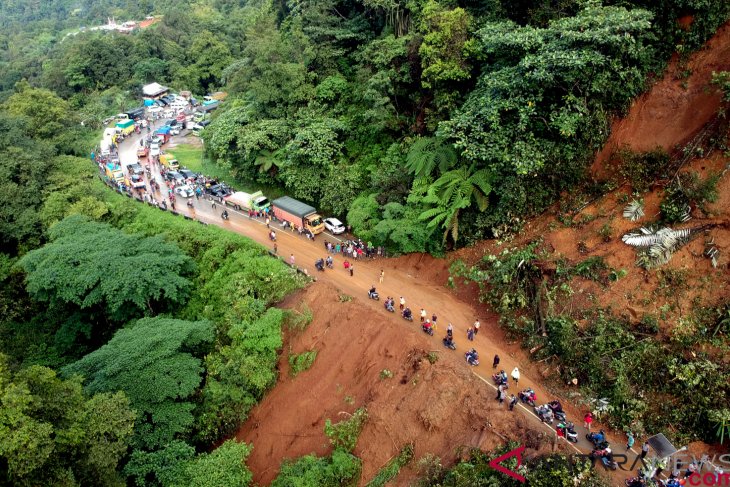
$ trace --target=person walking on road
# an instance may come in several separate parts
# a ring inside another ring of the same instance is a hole
[[[469,327],[467,330],[467,338],[469,341],[473,341],[474,339],[474,331],[472,327]]]
[[[515,405],[517,404],[518,400],[518,399],[514,394],[510,394],[509,409],[511,411],[513,411]]]
[[[518,367],[515,367],[512,372],[511,375],[516,385],[518,382],[520,377],[520,373]]]
[[[590,430],[591,424],[593,420],[593,416],[591,412],[589,411],[584,417],[584,426],[590,433]]]
[[[384,271],[385,270],[381,269],[379,280],[380,283],[382,284],[384,280]]]
[[[349,267],[349,272],[351,277],[355,276],[354,275],[354,264],[351,264]]]
[[[627,434],[627,439],[626,450],[629,451],[633,446],[635,442],[635,439],[632,433],[632,432],[629,431]]]
[[[295,258],[293,253],[291,253],[289,261],[290,261],[290,264],[293,268],[295,265]]]
[[[400,310],[403,311],[405,307],[405,300],[401,295],[400,300]]]
[[[276,256],[278,253],[278,247],[276,243],[274,243],[273,248],[273,252]]]
[[[474,323],[473,328],[474,326],[474,335],[477,335],[480,327],[480,321],[477,319]]]
[[[420,312],[420,320],[422,324],[425,321],[427,314],[425,310],[425,309],[422,308]]]
[[[645,458],[649,451],[649,442],[647,441],[645,441],[641,448],[640,459],[644,460],[643,459]]]
[[[500,359],[499,355],[495,354],[493,361],[493,369],[497,369],[496,368],[499,364],[500,363]]]

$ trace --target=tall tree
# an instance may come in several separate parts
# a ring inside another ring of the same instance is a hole
[[[12,374],[4,357],[0,355],[0,463],[5,467],[0,475],[0,483],[19,486],[48,485],[92,485],[117,486],[123,483],[115,468],[126,453],[132,436],[135,414],[130,409],[128,400],[122,392],[97,394],[90,398],[84,397],[79,379],[62,380],[50,369],[36,365]]]
[[[117,331],[108,343],[80,360],[64,368],[63,373],[69,377],[78,374],[85,378],[86,390],[92,393],[122,390],[128,396],[134,409],[138,411],[138,420],[135,426],[134,444],[139,448],[153,449],[161,447],[187,433],[193,422],[192,412],[194,405],[191,400],[201,383],[203,370],[201,358],[208,351],[214,336],[212,325],[204,321],[193,322],[158,317],[141,319],[131,326]]]
[[[167,242],[161,237],[143,237],[127,234],[108,225],[90,221],[85,217],[73,215],[55,225],[49,232],[50,242],[43,247],[30,252],[19,261],[19,265],[27,272],[27,289],[38,301],[47,301],[53,306],[62,307],[69,304],[82,309],[100,309],[114,321],[122,321],[144,313],[153,313],[184,302],[188,294],[190,282],[185,276],[193,270],[193,262],[176,245]]]

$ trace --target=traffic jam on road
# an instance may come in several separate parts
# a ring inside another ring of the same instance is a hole
[[[181,165],[173,153],[177,142],[195,142],[200,133],[210,122],[210,116],[225,97],[225,93],[213,93],[199,102],[188,92],[172,93],[166,88],[155,83],[144,87],[144,106],[121,113],[110,120],[97,150],[92,156],[105,183],[116,190],[162,210],[176,212],[195,219],[196,208],[214,214],[220,211],[221,218],[228,219],[229,211],[262,221],[275,221],[281,228],[290,230],[312,240],[325,231],[332,240],[343,242],[337,236],[346,233],[347,227],[336,217],[322,218],[314,207],[286,195],[272,201],[260,191],[250,193],[235,190],[224,182],[195,172]],[[384,250],[357,239],[350,239],[341,246],[343,253],[372,257],[384,255]]]

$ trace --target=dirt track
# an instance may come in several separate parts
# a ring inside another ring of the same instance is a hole
[[[426,255],[418,258],[422,271],[413,276],[414,267],[403,267],[399,259],[354,260],[354,277],[344,270],[342,255],[334,256],[335,269],[317,273],[314,267],[315,260],[326,256],[324,241],[336,238],[325,234],[317,236],[315,243],[272,224],[277,232],[278,254],[287,261],[294,253],[296,265],[317,278],[318,282],[336,289],[331,295],[342,294],[354,297],[358,316],[350,326],[391,327],[386,339],[392,352],[383,352],[375,339],[344,329],[339,341],[349,344],[367,345],[366,349],[356,348],[347,352],[366,362],[370,374],[365,378],[348,373],[332,374],[327,379],[313,381],[324,388],[309,390],[321,392],[308,397],[305,402],[314,405],[319,415],[314,424],[307,424],[296,411],[302,406],[294,404],[280,418],[272,417],[271,406],[275,402],[280,409],[279,393],[289,403],[293,396],[281,391],[281,383],[263,401],[236,437],[253,443],[255,447],[249,462],[257,482],[267,483],[274,477],[282,459],[312,452],[326,453],[327,445],[322,430],[325,417],[336,419],[339,414],[331,408],[338,403],[347,408],[342,398],[325,391],[343,382],[366,380],[367,388],[361,383],[354,388],[360,392],[373,391],[372,381],[379,381],[379,371],[386,367],[377,358],[381,352],[405,360],[403,355],[438,349],[448,372],[442,374],[440,364],[427,380],[429,387],[442,387],[445,381],[458,386],[444,389],[449,398],[436,399],[419,394],[427,399],[416,401],[411,407],[412,411],[431,408],[431,399],[445,401],[440,407],[444,410],[425,422],[431,422],[430,431],[422,426],[401,437],[403,441],[386,446],[374,431],[370,440],[364,439],[371,433],[367,428],[363,433],[363,445],[375,445],[374,450],[361,454],[364,461],[363,480],[367,480],[406,442],[425,440],[415,451],[420,455],[430,452],[452,453],[455,444],[486,447],[491,446],[483,419],[485,410],[492,416],[499,413],[493,408],[495,389],[490,377],[492,357],[497,353],[501,358],[500,369],[510,372],[516,365],[521,371],[519,389],[513,385],[511,393],[530,386],[537,392],[538,402],[543,403],[553,398],[532,375],[533,366],[516,345],[506,348],[495,317],[459,299],[444,286],[433,283],[432,277],[445,275],[446,262]],[[230,219],[224,222],[220,217],[221,205],[213,209],[211,201],[194,199],[194,209],[188,209],[183,198],[177,197],[176,211],[199,221],[220,226],[248,237],[271,248],[265,223],[228,208]],[[416,321],[411,323],[383,309],[382,301],[367,299],[367,291],[374,283],[382,297],[393,296],[397,299],[402,295],[416,316],[421,307],[438,316],[438,327],[434,338],[424,335]],[[135,162],[140,135],[124,141],[120,148],[120,158],[124,166]],[[284,437],[297,438],[287,446],[253,432],[265,420]],[[527,415],[527,424],[519,420],[520,430],[538,428],[554,436],[553,429],[541,424],[529,407],[518,406],[518,410]],[[582,413],[572,409],[563,398],[570,418],[576,425],[581,441],[578,445],[583,452],[590,452],[579,417]],[[457,351],[446,350],[439,342],[449,321],[453,324]],[[315,315],[327,321],[341,319],[334,302],[331,310],[327,305],[313,308]],[[475,368],[468,367],[462,353],[472,346],[478,350],[482,364]],[[398,412],[385,406],[382,415],[395,429],[404,419]],[[466,340],[466,330],[478,317],[483,325],[473,343]],[[456,422],[447,409],[457,404],[471,409],[462,411],[462,419]],[[333,371],[337,371],[337,359],[327,360],[324,353],[315,365],[321,363]],[[458,388],[469,384],[475,397],[465,396]],[[303,429],[321,432],[311,437],[300,435]],[[153,167],[153,176],[165,187],[158,170]],[[367,397],[358,397],[357,406],[369,402]],[[510,421],[504,425],[507,433],[515,426]],[[381,269],[385,271],[384,283],[378,283]],[[301,394],[302,387],[294,387],[294,398]],[[430,445],[432,438],[438,438],[439,448]],[[465,434],[463,428],[472,427],[476,433]],[[398,401],[392,398],[383,404],[397,405]],[[445,436],[443,428],[453,428],[452,434]],[[480,419],[478,425],[467,425],[476,418]],[[578,451],[570,444],[567,451]],[[380,350],[371,355],[370,349]]]

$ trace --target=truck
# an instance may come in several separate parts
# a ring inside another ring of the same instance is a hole
[[[161,164],[171,169],[175,170],[179,168],[179,163],[172,154],[168,153],[164,153],[160,155],[159,160]]]
[[[147,158],[147,157],[149,153],[149,148],[145,146],[140,146],[137,150],[137,155],[138,159],[141,158]]]
[[[224,198],[224,203],[238,210],[245,209],[262,211],[271,206],[271,204],[261,191],[251,194],[244,192],[235,192]]]
[[[122,170],[120,164],[112,162],[106,163],[105,170],[106,176],[112,180],[118,183],[124,182],[125,178],[124,172]]]
[[[303,228],[309,231],[314,235],[324,232],[324,225],[322,217],[318,215],[315,208],[288,196],[284,196],[273,201],[271,205],[276,218],[282,221],[286,221],[296,228]]]

